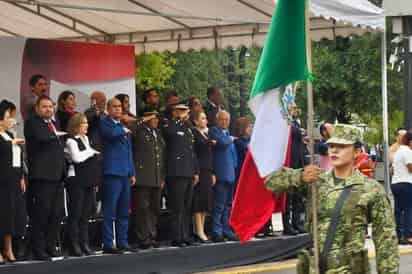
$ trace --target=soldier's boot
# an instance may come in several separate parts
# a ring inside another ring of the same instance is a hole
[[[294,229],[291,223],[290,216],[288,213],[289,212],[286,212],[282,214],[283,230],[283,234],[286,235],[297,235],[298,233],[298,231]]]
[[[74,240],[71,240],[70,243],[70,248],[69,252],[71,256],[80,257],[83,255],[83,254],[78,241]]]

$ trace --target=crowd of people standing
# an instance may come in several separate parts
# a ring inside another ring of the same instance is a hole
[[[194,96],[183,101],[175,91],[167,92],[163,107],[158,92],[154,88],[146,90],[142,95],[143,104],[136,115],[131,112],[129,95],[120,94],[108,99],[103,91],[95,91],[90,96],[90,107],[82,111],[76,110],[76,95],[71,91],[62,91],[56,103],[47,96],[48,80],[44,75],[34,75],[29,82],[31,92],[23,98],[21,112],[24,118],[24,139],[18,137],[15,131],[17,109],[14,103],[7,100],[0,101],[0,171],[5,175],[0,178],[0,232],[2,252],[0,263],[15,261],[22,248],[36,259],[45,260],[62,255],[61,222],[66,221],[66,250],[73,256],[93,255],[95,251],[90,247],[89,220],[101,206],[101,246],[105,254],[120,254],[160,246],[158,233],[159,217],[164,196],[169,214],[170,245],[180,247],[215,242],[238,241],[229,224],[229,217],[236,185],[247,150],[253,126],[251,120],[243,116],[233,121],[223,105],[222,93],[218,88],[210,87],[207,91],[207,100],[203,107],[200,99]],[[394,171],[392,188],[395,198],[395,212],[399,242],[411,244],[412,213],[406,195],[410,190],[411,152],[412,134],[400,128],[397,132],[397,146],[391,149]],[[285,234],[292,235],[306,233],[305,196],[297,191],[289,191],[282,220]],[[293,103],[289,110],[292,118],[291,131],[292,142],[289,168],[299,170],[307,164],[307,136],[298,119],[298,109]],[[316,144],[316,151],[320,156],[320,168],[330,170],[328,141],[331,137],[332,125],[324,122],[320,127],[321,140]],[[355,166],[363,173],[370,177],[370,166],[362,170],[365,159],[357,156]],[[362,156],[362,145],[355,142],[353,145]],[[136,239],[138,245],[131,245],[129,239],[130,234]],[[263,229],[267,233],[271,225],[270,219]],[[210,228],[205,224],[210,215]]]
[[[191,97],[187,102],[180,99],[174,90],[166,95],[164,108],[160,103],[160,97],[156,89],[145,90],[142,98],[144,103],[137,115],[131,113],[129,97],[123,93],[107,99],[103,91],[95,91],[90,95],[90,108],[80,111],[76,110],[76,95],[71,91],[62,91],[56,103],[47,95],[48,81],[44,75],[34,75],[29,82],[31,92],[23,98],[21,112],[24,118],[24,138],[18,138],[13,130],[17,107],[11,102],[4,100],[0,102],[0,138],[1,164],[0,195],[1,206],[0,211],[0,232],[3,250],[0,263],[15,261],[25,237],[26,254],[28,248],[34,259],[45,260],[61,255],[62,240],[60,234],[62,220],[66,220],[67,250],[72,257],[95,254],[89,243],[89,220],[97,208],[102,204],[102,247],[104,253],[117,254],[155,247],[159,247],[158,227],[162,196],[166,195],[166,202],[170,217],[170,241],[172,246],[182,247],[202,243],[232,241],[238,241],[229,224],[229,218],[236,182],[251,134],[252,124],[248,119],[243,117],[232,123],[230,115],[224,108],[221,91],[213,86],[207,90],[208,100],[203,108],[199,98]],[[131,232],[137,240],[137,246],[130,245],[128,238]],[[211,217],[211,233],[205,226],[207,215]],[[231,124],[236,132],[236,137],[230,132]]]

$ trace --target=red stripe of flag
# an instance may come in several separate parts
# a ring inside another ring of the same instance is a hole
[[[286,201],[286,193],[272,193],[266,188],[264,183],[265,179],[260,177],[256,166],[250,151],[248,151],[240,174],[238,184],[233,203],[229,222],[236,234],[243,243],[255,235],[271,217],[273,212],[284,212]],[[289,135],[287,151],[285,156],[284,165],[288,167],[290,160],[291,140],[290,129],[289,131]]]

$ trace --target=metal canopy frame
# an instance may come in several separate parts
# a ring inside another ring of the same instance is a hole
[[[101,33],[106,33],[94,27],[89,24],[82,21],[74,18],[65,14],[45,5],[38,4],[34,4],[35,10],[25,6],[22,4],[12,1],[3,1],[20,9],[40,17],[65,28],[77,33],[81,34],[84,38],[88,40],[92,40],[98,42],[105,42],[105,39],[100,39],[95,37],[91,37],[91,35],[85,32],[78,29],[77,26],[79,24],[83,25],[88,28],[92,29]],[[43,13],[42,11],[43,9],[47,10],[51,12],[59,15],[71,20],[73,25],[70,25],[57,19]],[[102,36],[105,37],[105,35]]]
[[[214,47],[219,47],[218,39],[250,37],[250,41],[255,41],[255,37],[262,37],[266,35],[271,15],[270,13],[256,6],[248,0],[236,0],[240,5],[259,14],[264,16],[267,20],[260,21],[256,20],[236,19],[230,18],[218,18],[207,16],[198,16],[164,13],[149,5],[140,0],[126,0],[130,3],[144,10],[144,11],[131,9],[127,10],[59,3],[53,3],[40,0],[0,0],[13,6],[47,20],[52,23],[79,34],[78,36],[66,36],[64,35],[54,38],[59,39],[79,41],[87,41],[139,45],[145,50],[147,45],[163,43],[176,43],[176,49],[180,51],[180,46],[182,42],[198,40],[214,40]],[[71,10],[101,12],[134,15],[160,17],[182,27],[167,29],[140,31],[138,30],[134,31],[111,33],[100,27],[94,25],[86,20],[82,20],[73,15],[64,12],[64,9]],[[311,17],[311,23],[320,23],[312,25],[311,30],[331,31],[331,37],[335,38],[337,29],[351,29],[351,26],[343,24],[338,24],[333,20],[329,20],[322,17]],[[208,22],[207,26],[193,27],[182,21],[186,19]],[[22,36],[10,30],[6,30],[0,29],[5,33],[15,36]]]
[[[183,27],[187,29],[190,29],[190,26],[187,25],[182,22],[167,15],[164,15],[160,12],[148,6],[143,4],[136,0],[128,0],[129,2],[134,4],[149,11],[159,15],[160,16],[170,21]]]
[[[2,27],[0,27],[0,31],[4,33],[6,33],[13,36],[17,37],[21,37],[22,36],[18,34]]]
[[[248,2],[245,0],[237,0],[238,2],[251,9],[270,18],[272,17],[272,14],[260,9],[252,4]]]

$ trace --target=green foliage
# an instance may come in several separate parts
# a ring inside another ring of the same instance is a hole
[[[162,89],[166,87],[166,82],[171,78],[175,71],[174,66],[176,61],[174,57],[167,53],[152,53],[148,54],[143,54],[136,56],[135,63],[136,61],[136,85],[139,90],[143,90],[151,87],[155,87],[159,89]]]
[[[192,50],[187,52],[178,52],[173,55],[176,60],[176,63],[174,67],[175,73],[169,80],[167,84],[168,87],[176,89],[182,98],[186,98],[195,95],[200,97],[205,100],[207,87],[211,85],[215,85],[221,87],[225,87],[225,74],[223,69],[221,63],[225,62],[225,57],[222,51],[210,51],[204,50],[196,51]]]
[[[367,131],[365,135],[369,143],[379,143],[382,137],[381,61],[380,34],[367,33],[361,36],[353,36],[346,38],[339,37],[334,40],[323,40],[313,43],[312,56],[314,80],[315,119],[319,122],[323,120],[366,124]],[[225,99],[227,108],[235,118],[239,116],[240,110],[239,78],[243,76],[246,92],[242,101],[246,101],[252,85],[261,53],[261,48],[249,48],[245,60],[245,67],[242,71],[239,67],[239,49],[225,48],[227,49],[191,51],[185,52],[144,54],[136,57],[137,70],[136,81],[139,89],[155,86],[160,90],[173,89],[177,90],[182,99],[192,96],[197,96],[206,101],[206,91],[209,86],[216,86],[222,89]],[[401,125],[403,92],[402,73],[388,71],[388,99],[390,118],[389,124],[391,132]],[[302,122],[306,121],[307,98],[305,90],[306,86],[303,82],[297,93],[297,104],[302,110]]]
[[[382,118],[382,115],[377,116],[373,116],[369,114],[364,114],[366,115],[362,118],[368,122],[368,127],[364,135],[364,139],[367,143],[372,144],[378,144],[383,142]],[[389,143],[395,142],[395,137],[394,133],[396,129],[402,126],[403,122],[403,112],[398,110],[390,113],[389,118],[388,116],[389,122],[388,128],[389,132]]]
[[[334,41],[324,40],[313,44],[313,69],[315,78],[314,85],[314,99],[315,117],[317,121],[325,120],[333,122],[337,121],[345,123],[359,123],[366,124],[368,129],[367,136],[369,142],[374,142],[382,139],[382,126],[381,61],[380,34],[367,33],[361,36],[355,36],[348,38],[338,38]],[[391,129],[396,128],[400,122],[402,115],[401,111],[403,94],[402,73],[388,70],[388,101],[390,117],[389,125]],[[304,84],[297,96],[298,105],[306,114],[307,100]]]
[[[382,107],[380,98],[381,84],[380,78],[381,72],[380,58],[379,35],[367,34],[359,37],[347,38],[338,38],[332,41],[324,40],[313,44],[313,72],[315,77],[314,86],[315,107],[317,115],[324,120],[332,121],[337,120],[344,123],[350,122],[352,113],[360,114],[366,111],[373,114],[379,113]],[[368,105],[367,110],[364,105]]]

